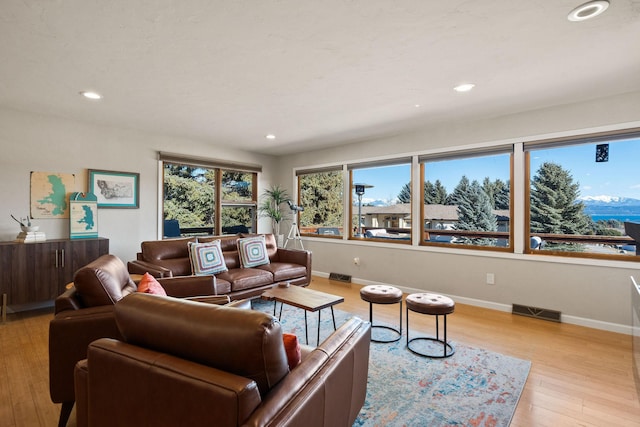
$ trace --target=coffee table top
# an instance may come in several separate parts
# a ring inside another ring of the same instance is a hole
[[[322,292],[295,285],[286,287],[275,286],[263,293],[261,299],[273,300],[307,310],[313,312],[344,302],[343,297]]]

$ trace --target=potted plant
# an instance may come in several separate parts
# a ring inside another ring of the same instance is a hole
[[[263,199],[258,209],[261,216],[271,218],[272,222],[273,232],[276,237],[279,247],[281,247],[283,242],[283,235],[280,234],[280,223],[284,218],[284,214],[281,208],[281,205],[287,203],[290,199],[286,189],[281,188],[279,185],[274,185],[264,191],[262,195]]]

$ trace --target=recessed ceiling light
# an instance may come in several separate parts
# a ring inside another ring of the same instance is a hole
[[[570,12],[568,16],[568,20],[574,22],[578,22],[586,20],[597,16],[604,12],[609,6],[609,2],[605,0],[597,0],[588,2],[577,7]]]
[[[475,87],[475,85],[471,83],[464,83],[466,84],[461,84],[455,87],[454,88],[455,91],[460,92],[467,92],[471,90]]]
[[[414,104],[415,108],[420,108],[421,106],[421,104],[415,104],[415,106]]]
[[[81,91],[80,94],[86,98],[94,100],[97,100],[102,99],[102,95],[96,92],[90,91]]]
[[[264,137],[267,139],[272,140],[276,139],[276,136],[272,134],[268,134]]]

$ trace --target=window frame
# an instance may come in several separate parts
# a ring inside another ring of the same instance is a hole
[[[610,131],[548,139],[525,142],[523,147],[524,155],[524,248],[523,252],[528,255],[538,256],[542,255],[564,257],[576,259],[590,259],[620,261],[638,261],[637,256],[629,255],[592,253],[550,250],[537,250],[531,247],[531,182],[531,153],[538,149],[548,149],[582,145],[612,142],[633,138],[640,138],[640,128],[632,128],[614,131]],[[558,235],[558,239],[564,236],[578,236],[574,238],[566,238],[566,241],[581,242],[580,237],[589,235]],[[618,240],[614,237],[608,239],[604,237],[596,240],[602,243]],[[545,233],[534,233],[537,235]],[[597,239],[587,239],[593,241]]]
[[[423,190],[425,183],[425,164],[431,161],[438,161],[462,159],[466,159],[476,157],[487,157],[492,155],[505,154],[509,154],[509,220],[508,245],[504,246],[491,246],[429,241],[425,239],[425,235],[426,231],[424,227],[426,219],[424,205],[425,207],[424,191],[420,191],[419,199],[420,207],[420,219],[421,233],[419,241],[420,246],[431,247],[443,247],[460,249],[465,250],[475,250],[514,253],[514,236],[515,232],[514,219],[514,144],[510,144],[507,146],[504,145],[474,150],[464,150],[440,153],[432,155],[419,156],[420,174],[420,189]],[[473,234],[482,234],[502,236],[505,232],[485,232],[477,231]],[[466,233],[456,233],[444,232],[453,235],[463,235]]]
[[[159,223],[158,229],[160,238],[163,238],[164,232],[165,194],[164,190],[165,178],[165,165],[169,164],[207,169],[213,171],[215,176],[214,191],[214,196],[212,201],[214,212],[214,222],[212,230],[212,235],[222,235],[222,211],[224,207],[236,207],[245,206],[253,209],[251,221],[253,229],[253,232],[257,232],[258,216],[258,173],[262,171],[262,167],[258,165],[242,164],[220,160],[197,157],[191,157],[172,153],[158,152],[159,167],[161,174],[159,189],[160,190]],[[222,177],[224,171],[239,173],[247,173],[252,174],[252,200],[248,201],[244,200],[222,200]]]
[[[355,211],[354,194],[355,183],[353,177],[353,170],[369,169],[379,167],[409,165],[409,185],[412,186],[413,184],[414,167],[412,157],[400,157],[366,162],[352,163],[347,165],[349,185],[349,195],[348,199],[349,215],[347,222],[349,231],[347,240],[385,243],[399,245],[413,245],[413,229],[415,221],[411,220],[411,226],[409,229],[409,239],[391,239],[361,236],[357,236],[354,231],[353,222],[353,218],[358,215]],[[414,199],[412,195],[409,205],[410,216],[413,213]],[[357,221],[361,221],[360,217]]]
[[[302,230],[301,219],[302,212],[295,212],[295,217],[296,223],[299,228],[301,236],[310,237],[316,237],[328,239],[343,239],[344,233],[345,216],[344,207],[344,179],[343,168],[340,164],[335,166],[332,166],[309,169],[300,169],[295,172],[297,193],[297,204],[304,207],[305,205],[302,199],[302,190],[300,177],[302,176],[322,173],[335,172],[341,174],[341,188],[342,194],[341,201],[342,213],[341,211],[342,219],[341,224],[339,228],[343,229],[341,235],[323,234],[305,232]]]

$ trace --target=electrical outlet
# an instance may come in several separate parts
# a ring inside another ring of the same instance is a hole
[[[494,273],[487,273],[486,278],[486,283],[490,285],[494,285],[495,283],[495,277]]]

